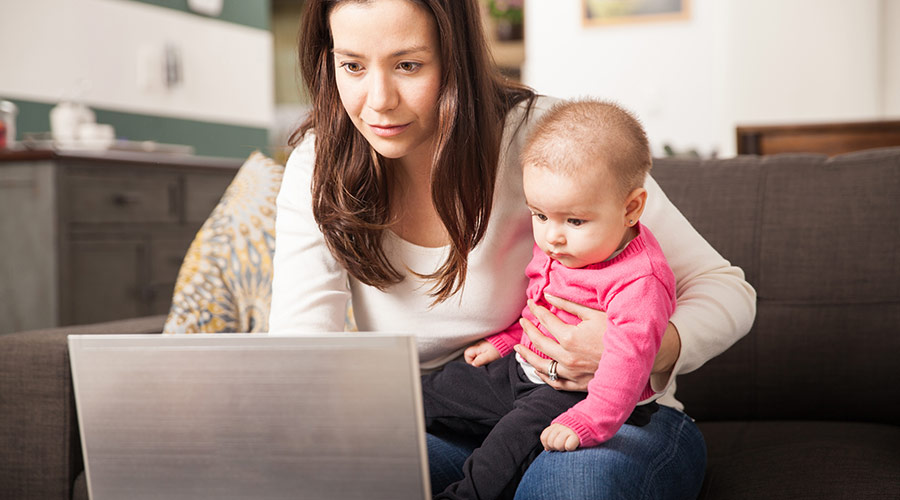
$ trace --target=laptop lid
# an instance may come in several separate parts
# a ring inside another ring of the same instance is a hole
[[[417,352],[413,336],[352,333],[313,335],[217,334],[181,335],[70,335],[68,342],[89,495],[93,499],[249,499],[429,499],[430,491]]]

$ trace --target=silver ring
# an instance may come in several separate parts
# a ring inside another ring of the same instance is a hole
[[[548,377],[551,382],[557,381],[558,379],[557,367],[558,363],[556,360],[551,360],[548,370]]]

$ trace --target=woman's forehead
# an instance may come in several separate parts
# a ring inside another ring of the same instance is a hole
[[[415,52],[436,52],[437,36],[436,24],[430,13],[423,7],[409,0],[372,0],[364,3],[352,1],[338,3],[329,16],[329,22],[332,34],[334,52],[352,55],[360,55],[377,54],[381,56],[400,56]]]

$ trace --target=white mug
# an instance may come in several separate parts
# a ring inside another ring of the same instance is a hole
[[[51,132],[53,138],[57,143],[66,144],[74,143],[78,141],[78,134],[79,128],[82,124],[91,123],[95,123],[96,119],[94,113],[83,104],[70,102],[61,102],[51,110],[50,115]]]

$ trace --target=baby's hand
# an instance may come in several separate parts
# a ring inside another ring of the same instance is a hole
[[[544,429],[540,437],[545,450],[550,451],[573,451],[577,449],[580,444],[580,440],[577,435],[572,429],[560,424],[552,424]]]
[[[481,366],[500,358],[500,354],[496,347],[486,340],[482,340],[469,347],[464,351],[464,358],[467,363],[473,366]]]

